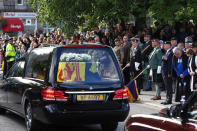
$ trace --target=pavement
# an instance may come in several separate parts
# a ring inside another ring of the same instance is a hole
[[[166,95],[165,91],[162,91],[161,94],[161,100],[151,100],[152,97],[154,97],[156,92],[154,91],[141,91],[141,95],[139,96],[141,100],[138,102],[140,103],[151,106],[153,107],[162,109],[170,106],[176,104],[178,104],[178,102],[175,102],[175,100],[173,97],[172,104],[166,105],[161,104],[162,101],[163,103],[166,99]]]

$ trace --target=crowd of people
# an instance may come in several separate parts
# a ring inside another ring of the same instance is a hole
[[[91,31],[77,33],[71,37],[65,37],[59,29],[51,33],[45,32],[41,32],[36,31],[32,34],[24,34],[18,37],[12,37],[6,34],[5,34],[0,38],[1,52],[1,64],[4,60],[4,76],[14,63],[14,61],[24,55],[25,53],[34,48],[40,48],[44,46],[44,44],[56,44],[60,45],[77,44],[90,43],[101,44],[111,46],[116,54],[120,64],[123,69],[125,84],[129,83],[129,81],[140,73],[145,68],[150,66],[151,67],[142,73],[136,80],[139,94],[142,89],[146,91],[150,91],[154,85],[156,93],[152,100],[161,100],[161,88],[166,90],[166,101],[162,102],[162,104],[171,104],[174,91],[175,93],[175,101],[178,102],[183,95],[187,99],[191,94],[191,93],[197,89],[197,59],[196,55],[197,51],[196,39],[197,37],[196,26],[190,22],[189,23],[181,24],[177,23],[173,26],[166,25],[162,27],[150,27],[148,28],[145,26],[138,30],[133,24],[118,24],[114,26],[107,24],[106,27],[100,26],[101,27],[96,27]]]

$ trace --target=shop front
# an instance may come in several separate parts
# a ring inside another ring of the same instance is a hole
[[[20,24],[21,26],[22,27],[11,24],[13,25],[10,25],[10,32],[13,29],[17,30],[17,28],[19,32],[19,28],[23,33],[33,33],[36,28],[37,30],[37,24],[38,26],[37,22],[38,24],[36,17],[36,13],[30,12],[4,12],[3,15],[4,18],[9,21],[13,21],[11,22],[16,21],[14,22],[18,21],[18,24],[19,23],[23,23],[24,27],[23,28],[22,24]],[[22,21],[20,22],[19,21]]]

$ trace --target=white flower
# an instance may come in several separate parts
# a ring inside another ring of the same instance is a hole
[[[60,58],[60,61],[65,61],[69,62],[69,61],[73,62],[77,62],[90,61],[91,60],[91,56],[87,54],[83,54],[69,53],[63,53]]]

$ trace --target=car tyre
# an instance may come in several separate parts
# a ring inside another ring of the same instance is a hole
[[[40,131],[42,126],[41,125],[38,121],[33,118],[33,114],[31,104],[29,103],[27,103],[25,109],[25,118],[26,130],[29,131]]]
[[[109,122],[107,123],[102,123],[101,126],[103,131],[115,131],[118,125],[118,122]]]
[[[5,114],[6,113],[6,109],[4,109],[0,107],[0,114]]]

